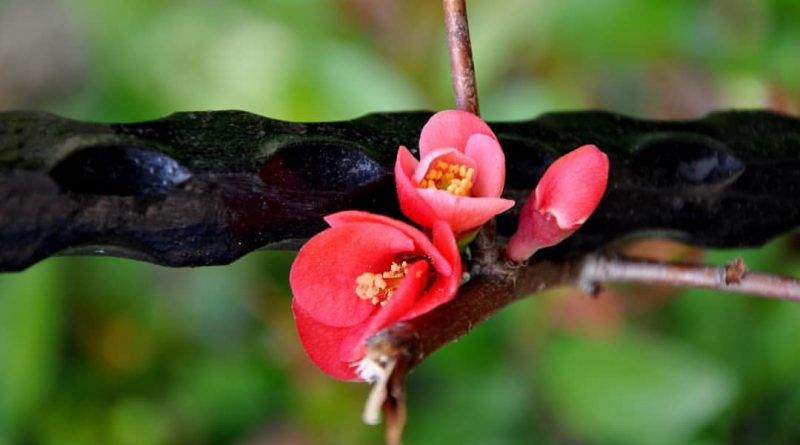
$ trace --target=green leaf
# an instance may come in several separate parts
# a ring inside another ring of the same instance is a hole
[[[676,344],[644,336],[629,334],[601,341],[574,337],[558,337],[550,344],[543,360],[543,389],[563,427],[584,437],[593,443],[605,443],[647,445],[686,443],[726,407],[734,395],[735,385],[731,376],[722,368],[705,358]]]

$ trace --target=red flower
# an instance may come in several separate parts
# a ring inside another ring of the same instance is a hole
[[[442,221],[432,224],[432,242],[419,231],[404,223],[384,216],[357,211],[344,211],[324,218],[331,227],[311,238],[300,250],[290,272],[290,283],[294,296],[292,305],[301,341],[309,357],[320,369],[334,377],[344,380],[360,379],[353,365],[364,357],[366,338],[390,324],[419,316],[452,299],[460,283],[462,267],[452,230]]]
[[[505,157],[497,139],[486,123],[471,113],[453,110],[447,110],[434,114],[422,129],[419,143],[420,161],[416,160],[405,146],[400,146],[395,167],[395,177],[399,202],[402,210],[409,219],[425,227],[431,227],[435,221],[443,220],[448,223],[454,232],[462,232],[479,227],[495,215],[513,207],[514,201],[499,198],[503,189],[505,177]]]
[[[519,261],[526,259],[539,249],[557,244],[569,236],[581,226],[595,210],[605,192],[608,176],[609,164],[607,156],[594,145],[585,145],[570,152],[556,160],[546,171],[536,188],[522,208],[517,232],[509,240],[507,251],[509,258]]]

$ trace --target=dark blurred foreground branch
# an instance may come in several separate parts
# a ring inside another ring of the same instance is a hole
[[[529,295],[560,286],[575,286],[591,294],[599,292],[600,286],[609,283],[642,283],[684,287],[697,287],[715,289],[761,297],[800,301],[800,280],[772,275],[748,272],[740,259],[719,267],[697,264],[660,262],[610,255],[588,255],[581,258],[561,261],[535,260],[527,264],[504,262],[474,277],[460,288],[458,296],[453,300],[420,317],[390,326],[368,339],[367,358],[387,370],[387,377],[376,383],[373,394],[377,400],[371,400],[365,411],[365,420],[376,420],[382,401],[386,412],[387,444],[398,444],[405,420],[405,395],[403,386],[408,372],[418,365],[439,348],[460,338],[501,309]]]
[[[339,210],[358,209],[401,217],[396,201],[392,168],[400,143],[414,149],[429,113],[374,114],[350,121],[317,123],[289,123],[242,112],[188,112],[152,121],[121,124],[86,123],[35,112],[0,112],[0,271],[19,271],[46,257],[59,254],[117,255],[169,266],[196,266],[229,263],[258,248],[294,248],[325,227],[322,216]],[[695,121],[656,121],[635,119],[605,112],[578,112],[547,114],[528,121],[490,124],[505,150],[507,165],[505,197],[522,203],[549,164],[558,156],[583,144],[594,143],[610,156],[611,168],[607,193],[587,225],[564,242],[540,253],[552,258],[589,253],[615,240],[639,234],[671,238],[699,246],[722,247],[757,246],[800,225],[800,119],[765,111],[716,113]],[[518,208],[497,217],[497,233],[502,239],[515,231]]]

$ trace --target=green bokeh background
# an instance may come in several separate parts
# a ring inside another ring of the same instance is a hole
[[[360,412],[368,387],[334,381],[320,373],[305,357],[293,327],[287,278],[292,252],[257,252],[229,266],[179,270],[112,258],[52,258],[18,274],[0,275],[0,444],[109,445],[208,444],[379,444],[381,429],[360,424]],[[428,360],[410,378],[410,417],[407,444],[610,444],[635,445],[800,444],[800,305],[699,290],[671,293],[663,288],[615,287],[595,301],[568,289],[540,295],[513,306]],[[84,120],[125,121],[155,118],[177,110],[242,109],[285,120],[343,120],[374,111],[447,108],[453,105],[439,1],[412,0],[0,0],[0,23],[23,23],[0,37],[0,109],[39,108]],[[529,118],[556,109],[604,108],[643,117],[685,118],[728,107],[773,107],[791,111],[800,96],[800,2],[793,0],[599,0],[471,1],[470,17],[483,116],[488,120]],[[663,242],[628,247],[654,256],[703,259],[719,264],[741,254],[752,269],[800,275],[796,241],[784,238],[758,250],[701,253]],[[24,56],[4,63],[15,52]]]

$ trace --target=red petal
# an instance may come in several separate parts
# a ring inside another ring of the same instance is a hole
[[[433,227],[433,241],[436,247],[450,262],[454,266],[452,275],[447,276],[439,275],[429,290],[417,301],[412,310],[407,313],[402,319],[405,320],[411,319],[428,312],[439,306],[453,299],[457,292],[461,280],[462,270],[462,265],[459,253],[453,233],[449,226],[444,221],[439,221]]]
[[[427,277],[428,265],[427,261],[418,261],[408,266],[408,274],[403,280],[401,284],[384,306],[378,308],[374,316],[369,318],[362,328],[352,330],[343,340],[341,344],[339,359],[351,363],[360,360],[364,355],[365,342],[367,338],[382,329],[400,320],[414,305],[421,296],[427,283]]]
[[[398,152],[394,173],[398,199],[401,209],[406,216],[416,223],[424,227],[430,227],[436,219],[435,214],[428,204],[422,200],[417,191],[419,186],[411,179],[418,164],[416,160],[405,147],[401,146]]]
[[[478,167],[476,170],[476,179],[473,188],[473,196],[480,197],[498,197],[502,194],[505,178],[505,157],[502,149],[497,140],[488,136],[481,134],[476,134],[469,138],[466,147],[465,152],[467,156],[474,160]]]
[[[419,142],[420,158],[424,159],[430,151],[439,148],[454,148],[462,152],[464,151],[468,140],[471,136],[478,133],[497,139],[489,126],[478,117],[470,113],[456,110],[446,110],[437,113],[432,116],[422,129]]]
[[[342,341],[353,328],[340,328],[328,326],[317,321],[301,308],[294,299],[292,307],[300,339],[309,358],[324,372],[340,380],[359,380],[350,364],[339,359],[340,346]]]
[[[413,240],[415,247],[414,252],[423,254],[429,257],[432,261],[437,272],[443,275],[450,275],[452,272],[452,267],[448,258],[444,257],[425,235],[417,229],[407,224],[389,217],[362,211],[342,211],[325,217],[326,222],[335,227],[339,225],[360,222],[368,222],[387,225],[386,226],[400,231]]]
[[[290,271],[290,282],[296,303],[315,319],[324,324],[339,327],[353,326],[363,321],[374,311],[374,306],[368,301],[360,299],[355,292],[357,277],[366,272],[379,273],[387,270],[398,253],[415,251],[414,240],[399,230],[385,224],[358,222],[329,228],[310,239],[300,250]]]
[[[419,196],[435,211],[437,219],[447,222],[454,232],[461,232],[478,227],[496,215],[513,207],[515,201],[499,198],[490,198],[457,196],[442,190],[424,189],[418,189]]]
[[[559,226],[563,229],[568,229],[580,226],[591,214],[596,208],[605,192],[608,178],[609,164],[607,156],[594,145],[585,145],[566,154],[555,161],[547,170],[535,189],[536,207],[540,212],[548,212],[554,215]]]

